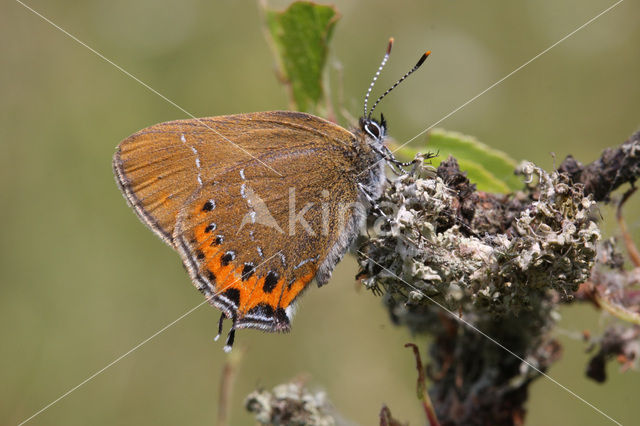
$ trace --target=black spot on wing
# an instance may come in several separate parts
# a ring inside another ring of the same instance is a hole
[[[240,293],[239,289],[231,288],[222,293],[225,297],[237,307],[239,305],[240,299]]]
[[[271,293],[277,285],[279,277],[278,273],[274,271],[269,271],[265,279],[265,281],[263,285],[263,291],[266,293]]]
[[[236,255],[237,254],[233,251],[227,251],[221,258],[221,264],[222,266],[226,266],[235,259]]]
[[[264,317],[265,320],[270,319],[274,317],[274,312],[273,308],[269,305],[264,303],[261,303],[256,306],[250,310],[249,309],[248,314]]]
[[[212,211],[215,207],[216,206],[215,201],[211,200],[209,200],[203,205],[202,210],[202,211],[209,212],[207,211]]]
[[[242,273],[242,281],[246,281],[248,279],[253,275],[255,271],[255,267],[253,263],[249,262],[248,262],[244,264],[244,265]]]
[[[276,311],[276,322],[283,324],[289,324],[289,318],[286,313],[284,309],[280,308],[279,307]]]

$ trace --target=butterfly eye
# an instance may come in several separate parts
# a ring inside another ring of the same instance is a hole
[[[364,130],[375,139],[379,139],[381,136],[381,130],[378,124],[372,121],[371,121],[364,125]]]

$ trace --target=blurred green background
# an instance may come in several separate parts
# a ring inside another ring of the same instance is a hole
[[[179,257],[140,223],[119,193],[112,176],[111,157],[118,142],[140,128],[171,119],[186,118],[184,114],[16,2],[4,1],[0,12],[0,180],[2,235],[0,242],[0,402],[0,424],[19,423],[202,301],[183,269]],[[409,139],[615,2],[609,0],[533,1],[360,1],[335,1],[343,17],[336,27],[330,55],[332,88],[338,87],[338,67],[342,68],[345,107],[354,115],[359,115],[363,96],[390,35],[396,38],[393,56],[378,86],[380,91],[408,69],[425,49],[434,51],[427,64],[378,108],[389,118],[391,135],[399,142]],[[274,73],[274,63],[255,1],[158,0],[68,1],[28,0],[29,5],[197,117],[288,108],[287,98]],[[640,99],[640,4],[626,1],[442,123],[442,127],[470,134],[518,159],[529,159],[548,169],[569,153],[588,163],[606,147],[619,144],[640,126],[637,103]],[[415,367],[404,342],[415,340],[425,349],[426,341],[391,325],[379,299],[354,288],[355,264],[349,256],[338,267],[330,285],[305,295],[290,335],[267,335],[253,330],[239,333],[237,346],[247,348],[234,391],[232,424],[252,424],[252,418],[242,410],[243,397],[258,386],[269,387],[308,372],[310,388],[325,389],[341,414],[359,424],[375,424],[383,402],[401,419],[415,425],[425,423],[415,393]],[[217,413],[218,384],[225,357],[220,343],[213,343],[218,312],[204,305],[32,420],[29,424],[213,424]],[[617,365],[609,364],[609,381],[603,386],[585,379],[585,345],[573,335],[588,327],[597,335],[604,323],[591,307],[564,308],[557,334],[565,346],[564,357],[549,371],[553,377],[622,423],[637,423],[639,379],[638,372],[619,373]],[[546,379],[539,379],[532,388],[527,424],[600,425],[609,421]],[[636,241],[640,240],[639,202],[636,196],[626,209]],[[610,208],[601,209],[606,222],[612,218]],[[284,7],[289,2],[271,1],[272,7]],[[609,222],[608,233],[617,232]]]

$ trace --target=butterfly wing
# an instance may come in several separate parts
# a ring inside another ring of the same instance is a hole
[[[240,328],[258,328],[270,331],[288,331],[293,303],[314,277],[320,285],[327,281],[337,261],[342,257],[355,233],[356,222],[362,214],[355,182],[357,153],[354,147],[354,135],[333,123],[307,114],[286,112],[269,112],[164,123],[142,130],[124,141],[114,159],[114,166],[119,183],[129,202],[144,222],[179,252],[196,286]]]
[[[123,141],[118,147],[113,160],[113,167],[116,180],[128,203],[136,213],[141,221],[168,244],[173,246],[172,236],[177,214],[186,200],[199,186],[197,169],[195,161],[198,157],[195,145],[201,144],[199,132],[189,132],[193,129],[189,121],[159,124],[139,131]],[[191,142],[187,143],[185,135],[189,135]]]

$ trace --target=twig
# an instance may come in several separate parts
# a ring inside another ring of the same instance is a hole
[[[233,386],[237,372],[239,366],[246,351],[246,347],[240,347],[230,353],[223,367],[220,385],[218,407],[218,411],[217,426],[225,426],[229,425],[229,415],[233,390]]]
[[[631,236],[629,232],[625,221],[622,215],[622,207],[625,202],[629,199],[632,194],[636,192],[637,188],[632,187],[624,194],[621,200],[618,205],[617,209],[617,213],[616,217],[621,230],[622,235],[630,258],[635,267],[640,267],[640,253],[635,245]]]
[[[432,403],[426,388],[426,378],[425,371],[422,364],[418,347],[412,343],[408,343],[403,346],[412,348],[413,350],[416,361],[416,367],[418,371],[417,392],[418,397],[422,402],[425,413],[429,422],[430,426],[439,426],[440,424],[438,420]]]
[[[624,183],[632,183],[640,177],[640,132],[637,132],[617,148],[609,148],[604,151],[599,159],[585,166],[571,156],[567,156],[557,171],[567,174],[573,182],[583,184],[585,193],[593,195],[595,201],[608,201],[612,192]]]
[[[380,426],[404,426],[400,422],[393,418],[393,417],[389,408],[385,405],[384,404],[379,414],[380,420]]]
[[[632,311],[631,310],[613,302],[606,297],[603,297],[596,289],[594,296],[596,302],[598,306],[605,310],[615,317],[621,320],[634,324],[640,325],[640,314]]]

